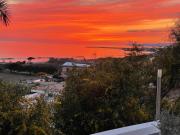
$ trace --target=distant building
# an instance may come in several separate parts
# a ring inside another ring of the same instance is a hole
[[[62,66],[62,68],[61,77],[66,78],[67,78],[67,75],[68,71],[72,70],[73,68],[77,68],[81,69],[82,68],[87,68],[91,66],[87,64],[76,63],[74,62],[65,62]]]

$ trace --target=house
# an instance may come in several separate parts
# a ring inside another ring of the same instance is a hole
[[[61,66],[62,68],[61,77],[66,78],[67,78],[67,75],[68,71],[72,70],[74,68],[80,68],[78,69],[87,68],[91,66],[87,64],[86,64],[71,62],[66,62]]]

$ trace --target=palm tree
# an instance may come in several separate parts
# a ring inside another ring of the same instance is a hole
[[[9,18],[8,9],[7,2],[4,0],[0,0],[0,18],[4,25],[5,23],[6,27],[9,23]]]

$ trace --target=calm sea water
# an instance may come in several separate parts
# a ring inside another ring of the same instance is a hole
[[[20,61],[21,62],[25,61],[28,62],[27,58],[0,58],[0,63],[8,63]],[[37,63],[41,63],[46,62],[50,59],[48,58],[36,58],[30,62]]]

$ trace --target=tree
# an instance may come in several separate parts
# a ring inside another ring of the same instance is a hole
[[[31,63],[31,61],[35,59],[34,57],[29,57],[26,59],[30,62],[29,63]]]
[[[173,51],[173,55],[175,62],[176,63],[180,63],[180,52],[179,54],[180,50],[180,19],[177,23],[176,21],[176,25],[172,30],[171,34],[173,41],[174,39]]]
[[[7,2],[4,0],[0,0],[0,16],[1,20],[3,23],[4,24],[7,26],[9,23],[9,16]]]
[[[107,130],[121,127],[144,122],[153,119],[153,111],[149,111],[151,107],[150,105],[154,103],[155,105],[155,100],[150,100],[151,97],[156,97],[152,94],[156,92],[148,88],[150,79],[152,78],[151,74],[148,69],[144,63],[144,61],[135,63],[130,62],[125,58],[123,59],[108,59],[97,63],[96,68],[97,69],[91,68],[83,70],[75,70],[71,72],[69,77],[66,83],[66,87],[64,93],[60,96],[55,108],[55,127],[64,133],[68,135],[79,134],[84,135]]]
[[[173,39],[175,43],[180,44],[180,20],[176,22],[175,26],[172,30],[171,34],[172,38]]]
[[[30,92],[28,88],[18,85],[9,84],[1,81],[0,82],[0,134],[3,135],[52,135],[53,130],[52,132],[53,127],[51,115],[52,113],[50,112],[51,110],[48,105],[43,98],[39,98],[34,102],[30,102],[30,103],[24,98],[23,97]]]
[[[144,51],[143,45],[139,44],[135,42],[134,41],[131,45],[131,48],[129,50],[128,56],[138,56],[143,55],[143,51]]]
[[[164,111],[161,113],[161,123],[160,128],[161,126],[161,131],[162,135],[179,135],[180,131],[180,98],[178,99],[173,103],[172,102],[168,108],[167,106],[166,110],[162,110]]]

